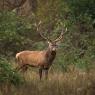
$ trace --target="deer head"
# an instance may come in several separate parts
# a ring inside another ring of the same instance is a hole
[[[48,43],[48,48],[52,51],[56,51],[56,50],[58,47],[59,43],[62,39],[65,32],[66,33],[67,32],[67,28],[63,30],[62,31],[58,38],[57,38],[53,41],[48,38],[50,37],[45,37],[44,34],[43,36],[41,32],[39,32],[41,37],[47,41]]]
[[[43,32],[40,32],[40,29],[39,29],[42,23],[41,20],[37,25],[36,23],[37,31],[43,39],[47,41],[48,43],[48,48],[52,51],[56,51],[56,50],[58,46],[60,41],[62,40],[63,36],[67,31],[67,27],[65,28],[62,29],[61,33],[58,38],[57,38],[53,41],[48,37],[50,36],[45,36],[41,33]],[[65,27],[65,25],[63,26]]]

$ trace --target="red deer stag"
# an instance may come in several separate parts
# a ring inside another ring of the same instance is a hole
[[[46,78],[47,80],[48,75],[48,71],[54,60],[56,56],[56,49],[58,45],[57,46],[57,42],[59,42],[63,37],[64,31],[62,31],[60,35],[56,40],[52,41],[50,40],[46,37],[41,34],[41,31],[40,33],[41,37],[48,41],[48,45],[49,44],[47,49],[46,50],[38,51],[22,51],[16,54],[16,58],[17,62],[19,65],[19,66],[18,70],[22,70],[21,69],[25,71],[27,70],[28,66],[34,67],[38,67],[39,69],[39,76],[41,80],[42,76],[42,72],[44,69]],[[66,28],[66,30],[65,33],[67,30]]]

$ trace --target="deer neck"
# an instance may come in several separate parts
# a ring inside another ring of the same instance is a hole
[[[49,50],[51,49],[49,47],[46,51],[46,56],[49,64],[52,63],[55,58],[56,54],[56,51]]]

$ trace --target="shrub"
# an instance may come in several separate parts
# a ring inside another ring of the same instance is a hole
[[[10,63],[5,59],[4,58],[0,58],[0,84],[3,84],[10,83],[14,85],[18,85],[23,82],[21,77],[17,72],[16,70],[12,69],[12,67]]]

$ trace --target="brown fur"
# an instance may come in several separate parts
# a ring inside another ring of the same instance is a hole
[[[55,57],[56,53],[57,52],[51,51],[47,51],[49,50],[45,51],[23,51],[19,53],[16,54],[16,57],[17,61],[20,65],[24,65],[28,64],[35,67],[46,67],[47,66],[48,69],[49,67],[48,66],[51,64]]]
[[[39,71],[43,69],[44,70],[48,70],[52,64],[53,60],[54,60],[56,55],[56,51],[53,51],[48,48],[47,50],[39,51],[23,51],[16,54],[16,58],[18,65],[19,63],[20,68],[18,68],[18,70],[23,69],[23,71],[26,71],[27,69],[27,65],[33,67],[38,67],[39,69]],[[40,74],[42,73],[41,71]]]

